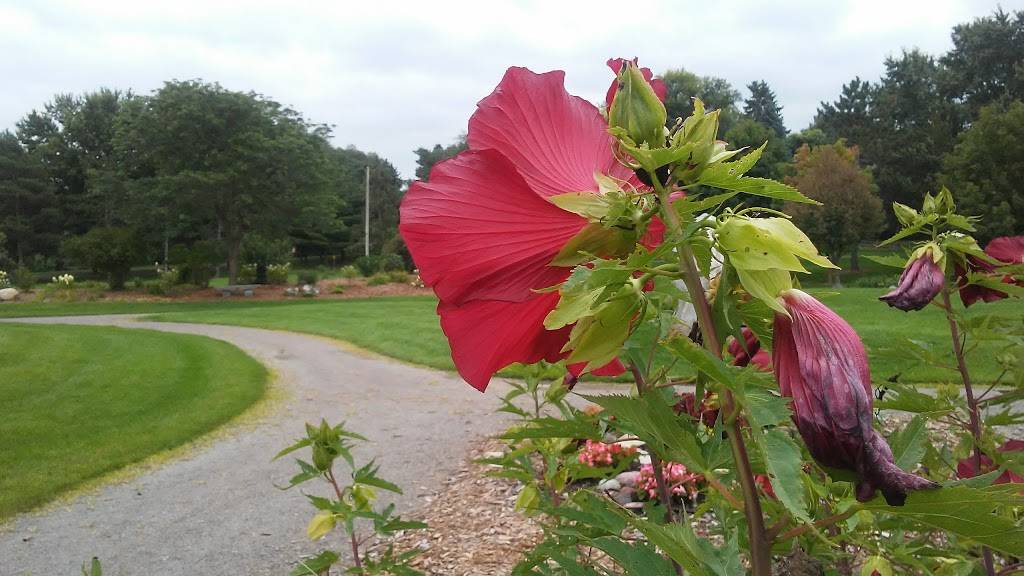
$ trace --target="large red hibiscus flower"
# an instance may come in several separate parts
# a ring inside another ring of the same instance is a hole
[[[571,192],[600,192],[594,175],[605,175],[623,181],[631,180],[634,174],[615,159],[606,122],[595,105],[565,92],[563,71],[536,74],[525,68],[510,67],[494,91],[480,102],[469,122],[468,137],[469,150],[432,168],[429,181],[413,182],[402,203],[400,230],[425,283],[433,288],[439,299],[438,312],[460,376],[482,392],[495,372],[512,363],[555,362],[567,356],[562,351],[572,326],[549,332],[543,326],[544,317],[558,304],[558,292],[539,293],[535,290],[559,284],[569,276],[570,268],[549,265],[562,249],[588,222],[584,217],[561,209],[547,198]],[[617,361],[605,371],[622,370]]]
[[[958,279],[960,296],[964,306],[968,307],[979,301],[992,302],[1009,297],[1008,293],[989,287],[966,283],[963,279],[968,272],[978,272],[992,275],[996,271],[996,266],[973,256],[967,256],[967,270],[958,264],[956,268]],[[1024,263],[1024,236],[993,238],[985,247],[985,252],[991,257],[1008,265]],[[1002,276],[1001,281],[1006,284],[1015,284],[1019,286],[1024,286],[1024,281],[1008,276]]]

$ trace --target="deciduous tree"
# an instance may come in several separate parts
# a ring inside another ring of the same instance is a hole
[[[858,243],[875,239],[884,218],[882,204],[876,192],[870,172],[858,164],[858,147],[847,147],[841,139],[834,144],[816,147],[802,146],[794,157],[794,174],[785,180],[805,195],[822,203],[818,206],[808,204],[788,203],[786,209],[793,217],[794,221],[833,262],[839,262],[840,258],[849,252],[854,262]],[[838,276],[833,274],[832,281],[838,284]]]
[[[954,193],[963,212],[982,217],[976,236],[982,240],[1003,235],[1014,235],[1024,232],[1024,133],[1024,102],[1015,101],[1007,105],[1000,103],[992,104],[981,109],[979,116],[969,129],[964,132],[954,150],[945,157],[942,180]]]
[[[684,69],[681,68],[667,71],[662,77],[668,91],[664,101],[669,124],[674,123],[677,118],[687,118],[693,113],[693,97],[701,98],[707,110],[720,110],[719,123],[721,134],[727,132],[738,118],[740,113],[736,104],[740,98],[739,92],[725,79],[712,76],[699,76]]]

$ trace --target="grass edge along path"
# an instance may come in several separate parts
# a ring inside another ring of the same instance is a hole
[[[148,318],[160,321],[223,324],[302,332],[344,341],[373,352],[415,364],[443,370],[453,370],[450,352],[435,313],[436,299],[429,297],[397,297],[296,304],[292,307],[227,307],[187,312],[167,312]],[[954,372],[935,366],[916,366],[906,353],[908,339],[930,347],[937,357],[952,356],[948,341],[948,330],[943,312],[934,306],[919,312],[906,313],[889,307],[876,299],[886,290],[874,288],[845,288],[838,291],[817,288],[809,290],[848,321],[860,334],[869,353],[873,378],[877,386],[896,374],[905,382],[934,384],[953,381]],[[998,376],[999,369],[991,360],[996,352],[995,347],[984,343],[968,355],[973,371],[980,383],[990,381]],[[968,312],[969,317],[990,314],[1024,318],[1024,300],[1005,300],[999,302],[973,306]],[[521,367],[513,366],[501,372],[502,376],[516,377],[524,374]],[[640,333],[639,338],[651,337]]]
[[[0,524],[16,515],[129,473],[131,469],[161,462],[204,442],[268,403],[269,372],[262,364],[230,343],[203,336],[111,327],[1,323],[0,328],[0,406],[4,406],[4,418],[0,420]]]

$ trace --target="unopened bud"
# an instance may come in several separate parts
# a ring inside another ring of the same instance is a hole
[[[622,129],[636,145],[646,144],[651,148],[661,148],[665,146],[665,124],[667,116],[665,107],[639,68],[633,62],[625,62],[618,75],[614,99],[609,110],[609,127]]]

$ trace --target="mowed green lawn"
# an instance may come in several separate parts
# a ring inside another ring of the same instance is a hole
[[[247,302],[240,299],[221,302],[30,304],[0,306],[0,316],[117,313],[151,313],[157,320],[239,325],[304,332],[340,339],[379,353],[417,364],[448,370],[453,369],[450,353],[434,310],[437,301],[429,296],[330,301],[309,300],[270,302]],[[808,289],[851,323],[861,336],[869,351],[874,379],[879,383],[896,374],[908,382],[938,383],[950,381],[953,374],[936,366],[913,367],[905,352],[908,338],[927,345],[953,363],[945,315],[933,306],[919,312],[906,313],[890,308],[876,299],[887,289],[849,287],[834,291],[823,288]],[[982,382],[994,379],[999,371],[992,361],[995,347],[983,345],[970,354],[971,368],[976,379]],[[1000,302],[976,305],[967,312],[972,315],[994,314],[1019,318],[1024,315],[1024,300],[1005,300]],[[513,367],[502,374],[514,376],[522,373]]]
[[[0,324],[0,520],[43,503],[70,488],[165,450],[174,448],[232,419],[263,396],[268,375],[263,366],[230,344],[204,337],[104,327]]]
[[[179,311],[158,315],[156,320],[226,324],[271,328],[316,334],[347,341],[370,350],[406,361],[442,369],[453,369],[450,353],[434,310],[437,301],[428,297],[414,297],[305,303],[273,306],[259,304]],[[952,362],[947,323],[941,310],[932,306],[920,312],[907,313],[888,307],[876,299],[886,290],[875,288],[846,288],[836,292],[820,289],[810,290],[853,325],[868,348],[875,381],[880,382],[899,373],[903,381],[933,383],[950,381],[952,374],[936,366],[911,367],[912,363],[903,352],[909,339],[928,345]],[[998,369],[992,361],[995,347],[982,344],[969,358],[975,378],[982,383],[998,377]],[[1007,301],[977,305],[968,310],[971,315],[994,314],[1017,317],[1024,315],[1024,301]],[[521,372],[513,369],[504,373],[513,376]]]

